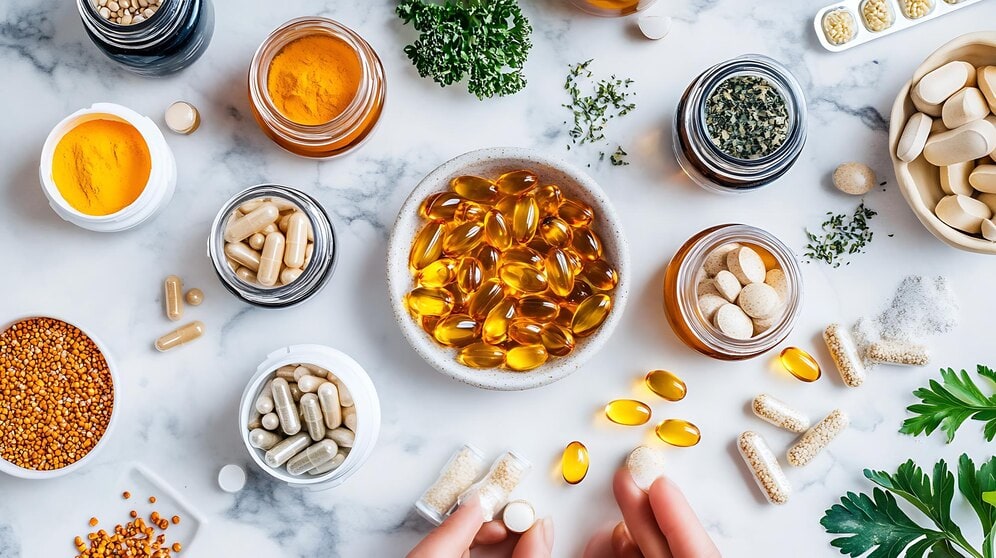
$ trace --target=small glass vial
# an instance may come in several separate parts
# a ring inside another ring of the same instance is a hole
[[[264,133],[280,146],[290,152],[303,157],[324,158],[338,156],[359,146],[370,136],[382,113],[385,96],[385,78],[382,63],[373,48],[354,31],[335,21],[319,17],[304,17],[289,21],[271,33],[257,50],[251,62],[248,76],[250,104],[254,117]],[[298,39],[321,34],[340,40],[350,47],[358,58],[361,73],[358,88],[351,102],[336,116],[327,122],[313,125],[296,122],[281,113],[268,92],[268,75],[274,59],[285,46]]]
[[[615,17],[626,16],[646,9],[657,3],[657,0],[570,0],[573,5],[584,12],[601,17]]]
[[[771,183],[787,172],[799,157],[807,137],[807,109],[803,90],[796,79],[784,65],[763,55],[747,54],[718,64],[706,70],[695,79],[684,92],[675,111],[672,134],[674,152],[681,167],[690,178],[705,189],[720,193],[740,193],[752,191]],[[768,82],[784,101],[788,119],[785,140],[771,152],[758,158],[744,159],[732,156],[719,149],[710,137],[706,122],[706,104],[712,94],[725,80],[742,76],[758,77]]]
[[[688,346],[710,357],[723,360],[743,360],[758,356],[772,349],[784,340],[793,329],[800,311],[803,291],[801,269],[791,250],[775,237],[762,229],[743,224],[724,224],[705,229],[688,239],[678,250],[666,268],[664,280],[664,308],[667,319],[678,338]],[[759,253],[769,269],[780,268],[786,279],[783,306],[773,317],[767,329],[747,339],[737,339],[724,334],[704,316],[699,303],[699,283],[703,278],[702,271],[707,258],[715,249],[733,243],[748,247]]]
[[[441,524],[457,504],[458,497],[483,476],[487,470],[487,463],[482,452],[471,444],[465,444],[453,454],[441,471],[437,480],[430,486],[416,503],[415,508],[417,512],[429,521],[436,525]]]
[[[212,38],[214,29],[214,8],[211,0],[162,0],[159,9],[149,18],[139,23],[126,25],[113,22],[100,15],[97,0],[75,0],[87,34],[91,40],[104,54],[130,71],[148,77],[160,77],[180,71],[195,62],[206,50]]]
[[[223,206],[213,222],[208,243],[208,253],[216,273],[224,286],[233,294],[245,301],[258,306],[273,308],[289,307],[301,303],[320,291],[326,284],[334,272],[337,248],[334,229],[326,211],[313,197],[298,190],[285,186],[273,184],[264,184],[251,187],[236,195]],[[241,277],[225,252],[226,242],[224,237],[230,221],[245,204],[262,198],[280,199],[280,205],[292,204],[309,219],[312,235],[310,255],[300,275],[288,283],[267,287]]]

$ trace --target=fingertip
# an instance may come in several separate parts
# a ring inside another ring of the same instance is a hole
[[[554,532],[551,518],[544,518],[533,525],[530,529],[523,533],[516,545],[511,558],[543,558],[548,557],[552,554]]]
[[[474,545],[484,545],[484,546],[497,544],[507,539],[510,534],[502,521],[494,520],[483,524],[474,539]]]

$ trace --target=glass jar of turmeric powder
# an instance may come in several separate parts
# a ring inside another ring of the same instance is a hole
[[[254,55],[248,74],[250,104],[255,118],[262,129],[274,142],[292,153],[305,157],[324,158],[340,155],[358,146],[369,137],[381,115],[385,96],[385,77],[381,61],[369,44],[352,30],[333,20],[317,17],[292,19],[269,35]]]

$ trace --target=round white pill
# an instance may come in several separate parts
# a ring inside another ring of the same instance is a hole
[[[728,254],[741,246],[739,243],[728,243],[718,247],[708,254],[704,260],[703,267],[708,276],[712,277],[722,270],[728,269],[726,259]]]
[[[772,269],[767,271],[765,279],[765,283],[774,288],[779,297],[784,302],[788,298],[789,290],[788,280],[784,272],[780,269]]]
[[[738,304],[745,313],[752,318],[756,318],[761,319],[770,317],[775,311],[781,303],[781,299],[773,287],[764,283],[753,283],[743,288],[738,299]]]
[[[723,270],[718,273],[714,279],[715,286],[720,295],[730,302],[734,302],[740,293],[742,288],[741,284],[734,274],[727,270]]]
[[[728,253],[726,262],[728,270],[733,273],[743,286],[753,283],[761,283],[765,280],[766,268],[763,261],[758,253],[749,247],[742,246]]]
[[[663,475],[665,467],[664,453],[661,449],[648,446],[640,446],[633,450],[628,457],[626,461],[626,465],[635,483],[641,490],[648,491],[650,487],[656,479]]]
[[[668,16],[642,15],[638,21],[638,26],[643,35],[649,39],[656,40],[665,38],[670,32],[672,25],[672,18]]]
[[[848,162],[840,165],[836,168],[832,176],[832,180],[835,187],[841,192],[853,195],[863,195],[869,192],[876,185],[876,177],[874,171],[867,165],[863,163],[853,162]],[[926,134],[923,138],[923,143],[926,143]],[[919,149],[922,151],[922,144]]]
[[[720,291],[718,289],[714,278],[708,278],[700,281],[697,285],[696,296],[701,297],[707,295],[707,294],[720,295]]]
[[[200,121],[199,113],[193,105],[183,101],[176,101],[167,108],[165,115],[165,121],[168,127],[174,132],[185,135],[193,132],[198,128]]]
[[[707,321],[712,322],[716,312],[719,308],[729,303],[728,301],[718,294],[706,294],[698,297],[698,304],[699,310]]]
[[[727,303],[716,311],[714,319],[715,325],[721,332],[730,337],[736,339],[748,339],[753,335],[754,327],[750,317],[738,306],[733,304]]]
[[[504,509],[502,516],[502,521],[508,530],[515,533],[523,533],[530,529],[535,522],[536,518],[535,510],[531,504],[524,500],[516,500],[508,503]]]
[[[238,492],[243,489],[246,483],[246,474],[243,468],[235,464],[227,464],[221,468],[218,474],[218,483],[220,488],[224,491],[230,493]]]

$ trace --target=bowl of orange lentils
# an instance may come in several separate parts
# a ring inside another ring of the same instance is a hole
[[[118,384],[112,361],[105,347],[94,336],[68,321],[48,316],[28,316],[8,322],[0,331],[0,472],[24,479],[42,479],[58,477],[80,469],[93,459],[102,448],[115,421]]]

